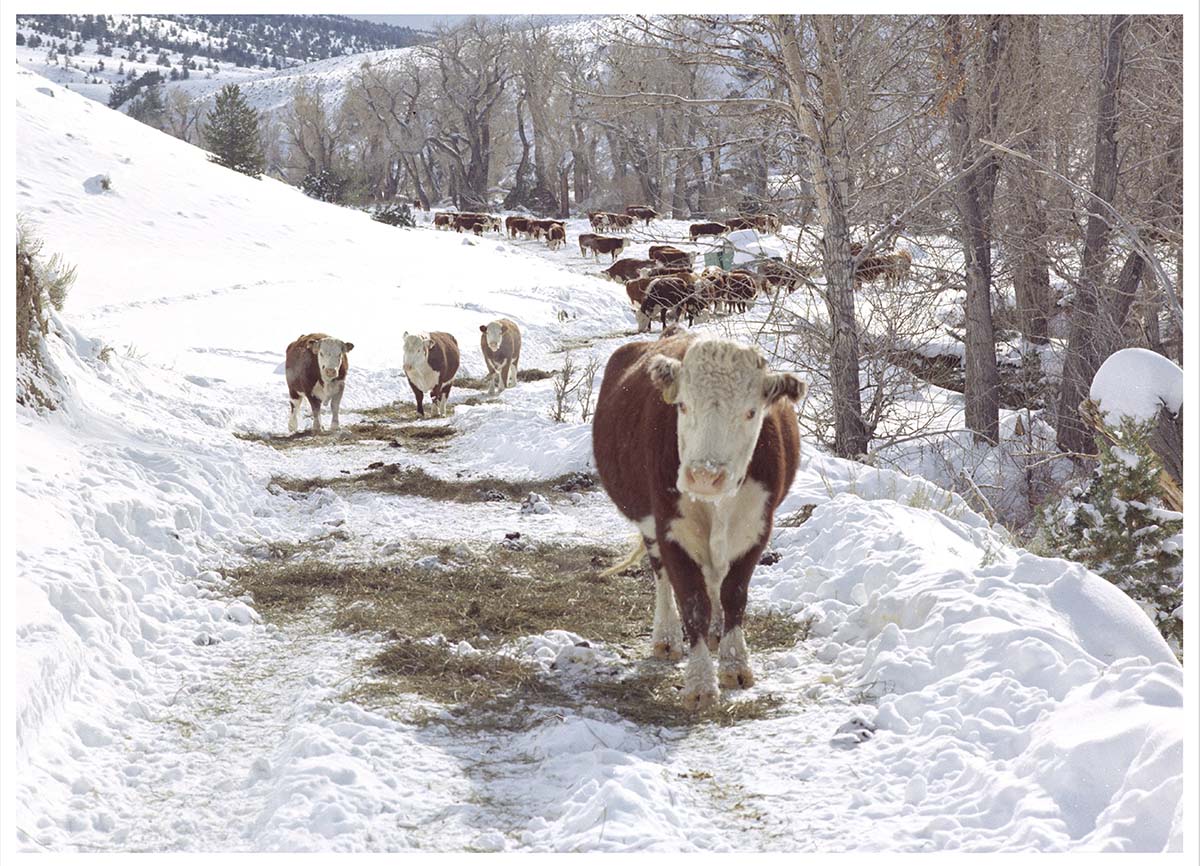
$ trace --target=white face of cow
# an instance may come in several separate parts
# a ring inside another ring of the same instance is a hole
[[[499,349],[503,335],[502,330],[502,324],[498,321],[493,321],[486,326],[485,335],[487,344],[490,350],[494,352]]]
[[[429,351],[433,341],[424,333],[410,334],[405,332],[403,336],[403,367],[406,373],[412,373],[415,369],[424,370],[427,365]]]
[[[651,358],[649,372],[653,383],[662,390],[665,401],[677,405],[677,436],[680,464],[677,485],[679,491],[700,499],[715,500],[736,491],[744,480],[762,427],[764,411],[777,399],[801,400],[807,385],[792,373],[771,373],[757,349],[731,341],[715,339],[698,339],[690,345],[681,361],[660,354]]]
[[[309,341],[308,348],[317,356],[318,368],[322,381],[329,382],[337,378],[340,371],[343,355],[352,350],[354,344],[331,338]]]

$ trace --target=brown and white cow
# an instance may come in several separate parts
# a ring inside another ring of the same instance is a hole
[[[609,230],[614,231],[628,232],[632,227],[633,217],[627,214],[622,214],[608,213],[609,223]]]
[[[444,229],[450,229],[455,215],[447,212],[436,212],[433,217],[433,224],[435,228]]]
[[[601,211],[588,212],[588,217],[590,225],[595,231],[603,231],[609,228],[611,214]]]
[[[747,687],[754,682],[742,627],[750,578],[771,533],[774,513],[794,481],[799,458],[799,431],[793,403],[803,397],[807,386],[791,372],[771,372],[757,349],[724,339],[700,338],[673,328],[659,340],[626,343],[613,353],[606,367],[593,422],[593,450],[600,481],[620,511],[636,525],[656,576],[656,599],[652,639],[655,658],[679,659],[686,643],[688,657],[682,696],[684,708],[698,711],[716,703],[719,685],[729,688]],[[715,671],[711,651],[717,649],[718,665]]]
[[[694,267],[694,253],[684,251],[669,245],[651,245],[647,256],[652,260],[666,266],[686,266],[689,270]]]
[[[618,282],[626,282],[633,279],[637,279],[654,266],[654,262],[648,259],[624,258],[618,260],[609,267],[600,272],[608,278]]]
[[[665,332],[668,316],[675,322],[686,316],[689,326],[693,324],[696,317],[708,306],[704,292],[696,286],[694,276],[690,272],[676,275],[652,278],[646,288],[638,316],[639,330],[652,330],[652,322],[657,315],[660,319]]]
[[[645,224],[648,225],[650,221],[660,216],[655,210],[647,206],[639,206],[638,205],[625,207],[625,213],[630,217],[644,220]]]
[[[487,369],[489,382],[488,394],[492,395],[516,384],[521,347],[521,335],[517,324],[505,317],[480,326],[481,336],[481,349]]]
[[[549,227],[546,233],[547,245],[552,250],[556,250],[564,245],[566,236],[564,226],[557,223]]]
[[[529,218],[515,215],[505,218],[505,227],[510,237],[515,239],[519,233],[528,231]]]
[[[432,409],[435,415],[445,415],[448,410],[448,399],[452,382],[460,364],[460,353],[455,337],[447,332],[435,332],[411,334],[405,332],[403,336],[403,368],[414,394],[418,415],[424,417],[423,399],[425,393],[430,393]]]
[[[303,397],[307,397],[312,413],[312,433],[321,433],[320,411],[323,402],[329,402],[331,411],[331,432],[339,429],[339,409],[344,390],[348,367],[347,353],[353,349],[354,344],[333,338],[323,333],[311,333],[299,337],[287,347],[285,355],[285,374],[290,396],[289,432],[295,433],[298,428]]]
[[[626,239],[589,233],[579,234],[580,255],[586,257],[588,249],[598,258],[601,254],[608,253],[615,264],[617,257],[627,243]]]
[[[702,236],[718,236],[726,233],[730,231],[730,227],[724,223],[716,222],[702,222],[700,223],[694,223],[689,226],[689,233],[690,237],[693,241]]]

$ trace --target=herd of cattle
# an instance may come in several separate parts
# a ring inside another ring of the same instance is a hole
[[[579,239],[581,254],[611,254],[613,261],[602,275],[623,283],[639,317],[639,330],[649,330],[656,315],[664,325],[660,340],[627,342],[612,353],[606,366],[593,419],[593,451],[599,479],[618,510],[638,528],[639,547],[610,574],[648,558],[657,584],[651,651],[656,658],[673,660],[688,656],[681,702],[687,710],[702,710],[716,703],[720,688],[746,688],[754,683],[743,627],[749,580],[772,533],[774,514],[792,485],[799,463],[799,432],[795,404],[805,396],[806,384],[791,372],[771,372],[758,349],[730,340],[695,335],[677,324],[711,306],[714,312],[746,310],[760,293],[778,287],[792,288],[808,271],[779,261],[763,261],[754,269],[695,268],[694,254],[666,244],[650,246],[647,259],[618,259],[624,238],[584,233]],[[319,332],[300,336],[287,347],[285,369],[291,404],[288,429],[295,433],[304,398],[312,409],[314,433],[321,433],[320,408],[328,402],[335,431],[353,344]],[[422,418],[427,394],[435,415],[444,415],[460,359],[459,343],[449,332],[403,334],[403,368]],[[489,395],[516,384],[522,337],[516,322],[502,318],[480,325],[480,349],[487,370]],[[558,220],[461,214],[435,214],[434,226],[479,233],[504,229],[513,237],[543,238],[555,248],[565,242],[565,224]],[[907,251],[863,257],[855,281],[881,279],[898,285],[912,261]],[[600,230],[627,231],[635,218],[650,221],[658,216],[651,208],[630,207],[625,214],[590,213],[592,227]],[[692,225],[692,237],[722,233],[742,224],[731,221]],[[774,215],[745,218],[756,228],[779,227]]]
[[[612,263],[601,275],[624,284],[641,332],[649,331],[657,318],[665,329],[669,318],[674,323],[686,318],[690,327],[700,313],[710,309],[714,314],[746,311],[758,296],[782,288],[790,292],[813,276],[815,267],[766,259],[753,268],[724,269],[710,266],[697,274],[694,254],[666,244],[650,246],[648,258],[618,258],[629,242],[626,237],[591,232],[577,236],[581,257],[609,255]],[[566,245],[565,220],[512,215],[504,219],[489,214],[440,212],[434,215],[434,227],[477,234],[504,231],[511,238],[543,239],[553,251]],[[881,280],[892,289],[905,280],[913,261],[910,252],[904,250],[863,256],[854,272],[855,287]],[[692,241],[708,236],[720,236],[734,230],[751,229],[766,233],[780,231],[779,216],[767,213],[690,224],[688,233]],[[636,219],[648,224],[660,215],[648,206],[632,205],[622,213],[594,211],[587,214],[594,231],[627,233]],[[851,252],[856,258],[862,256],[862,244],[851,243]]]

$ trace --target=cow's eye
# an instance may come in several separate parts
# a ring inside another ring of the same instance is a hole
[[[686,414],[687,413],[687,409],[686,404],[680,402],[679,406],[679,410],[682,414]]]
[[[748,409],[745,415],[745,420],[752,420],[755,415],[755,409]]]

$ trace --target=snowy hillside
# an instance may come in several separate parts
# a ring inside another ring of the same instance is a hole
[[[578,369],[636,336],[624,290],[577,253],[575,222],[561,252],[530,242],[386,226],[268,179],[254,180],[208,163],[205,153],[23,69],[15,72],[17,209],[35,221],[47,249],[78,265],[79,278],[44,342],[48,378],[63,396],[56,412],[18,407],[16,454],[16,843],[21,850],[601,851],[1182,851],[1183,672],[1166,644],[1133,600],[1079,565],[1026,553],[954,495],[926,480],[834,458],[805,443],[800,471],[749,593],[755,684],[703,720],[683,719],[673,700],[683,669],[648,659],[651,612],[641,575],[597,584],[595,573],[624,554],[633,531],[591,481],[591,427],[572,406],[566,423],[550,420],[554,380],[532,377],[494,399],[480,391],[479,325],[505,315],[522,328],[522,369],[561,370],[569,352]],[[353,342],[340,436],[286,438],[285,345],[315,329]],[[454,333],[464,356],[450,418],[417,421],[400,364],[403,332],[434,329]],[[414,617],[465,582],[475,588],[437,627]],[[438,676],[381,665],[403,651],[437,659]],[[515,598],[509,617],[490,634],[463,629]],[[506,675],[522,701],[506,716]],[[721,326],[748,336],[751,314]]]

